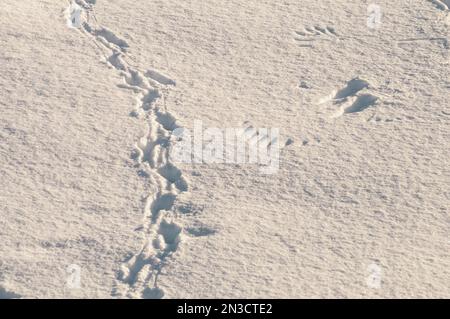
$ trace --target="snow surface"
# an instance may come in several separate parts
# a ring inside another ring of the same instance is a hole
[[[3,0],[0,15],[0,188],[0,298],[375,298],[450,298],[450,188],[449,107],[450,87],[450,4],[448,0],[351,1],[195,0],[154,1],[134,0],[23,1]],[[279,170],[265,175],[258,164],[182,163],[171,160],[170,151],[179,129],[194,131],[199,120],[205,128],[279,128]]]

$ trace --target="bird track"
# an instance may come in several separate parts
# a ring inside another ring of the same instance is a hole
[[[450,0],[430,0],[428,1],[435,5],[438,9],[445,11],[449,11],[450,9]]]

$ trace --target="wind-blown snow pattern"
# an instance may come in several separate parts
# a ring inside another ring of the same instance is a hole
[[[142,72],[129,64],[127,60],[127,53],[128,43],[114,32],[98,24],[95,15],[94,1],[88,2],[81,0],[76,0],[76,4],[85,10],[86,18],[82,25],[82,31],[95,42],[98,46],[107,56],[108,64],[122,76],[124,82],[121,87],[129,90],[135,94],[138,101],[138,107],[132,114],[143,119],[147,122],[147,133],[136,142],[133,157],[136,162],[139,174],[144,174],[151,186],[152,192],[148,194],[143,210],[143,219],[142,226],[145,237],[141,250],[121,265],[113,294],[119,297],[142,298],[160,298],[164,297],[164,291],[158,284],[158,277],[165,262],[177,249],[181,240],[182,226],[174,220],[171,211],[178,194],[188,191],[188,184],[181,172],[170,160],[169,153],[172,132],[177,126],[175,117],[169,113],[165,107],[165,93],[170,85],[175,85],[175,81],[154,70]]]

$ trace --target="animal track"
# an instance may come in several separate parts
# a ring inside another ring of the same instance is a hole
[[[243,126],[243,136],[247,141],[249,145],[253,146],[257,145],[260,147],[265,147],[268,149],[278,144],[278,137],[271,137],[268,129],[256,129],[249,121],[245,121],[242,126]],[[284,148],[294,143],[294,141],[292,138],[288,138],[284,144]]]
[[[169,85],[175,85],[175,81],[155,70],[143,72],[131,66],[127,61],[127,53],[128,43],[110,30],[97,24],[94,10],[95,0],[74,0],[85,12],[87,18],[82,28],[85,34],[91,38],[99,49],[105,54],[108,65],[122,76],[124,82],[119,87],[132,90],[136,95],[137,107],[132,113],[136,115],[143,114],[147,123],[147,133],[136,143],[133,155],[139,176],[145,177],[150,183],[151,190],[147,196],[143,210],[143,223],[141,229],[144,233],[145,239],[141,249],[125,263],[121,265],[115,288],[113,293],[123,297],[160,298],[164,296],[163,290],[158,287],[158,277],[167,259],[176,251],[181,240],[182,232],[182,226],[173,220],[173,207],[179,194],[188,191],[188,184],[181,171],[171,162],[169,157],[170,137],[173,130],[178,127],[176,118],[163,107],[165,97],[163,93]]]
[[[82,15],[83,11],[79,5],[75,3],[71,3],[65,12],[66,22],[67,20],[67,26],[71,28],[79,28],[81,25]]]
[[[167,193],[159,195],[152,203],[151,206],[151,215],[152,219],[157,220],[160,216],[160,212],[163,211],[167,211],[171,210],[176,199],[176,194],[172,193]]]
[[[341,105],[339,111],[332,117],[339,117],[345,114],[354,113],[360,112],[371,106],[375,104],[378,99],[379,98],[371,94],[362,94],[349,100],[348,102]]]
[[[439,9],[445,11],[450,10],[450,0],[428,0],[432,3]]]
[[[354,95],[360,91],[364,89],[369,87],[369,83],[367,81],[359,79],[360,78],[356,78],[351,80],[350,80],[345,87],[337,92],[334,98],[336,100],[341,100]]]
[[[94,35],[100,38],[100,41],[108,46],[115,47],[115,46],[119,47],[122,51],[126,50],[129,46],[127,42],[125,40],[121,39],[115,35],[112,31],[104,27],[102,27],[94,31]]]
[[[316,26],[312,27],[307,27],[300,31],[295,31],[295,40],[299,42],[301,47],[312,47],[315,41],[336,41],[339,39],[336,32],[334,28],[329,26],[324,27],[320,26]]]
[[[176,85],[176,82],[173,80],[163,75],[157,71],[155,70],[148,70],[146,74],[146,76],[164,85]]]
[[[203,225],[194,225],[196,226],[189,227],[186,229],[187,233],[195,237],[202,237],[214,235],[217,231],[216,230]]]
[[[175,208],[177,212],[181,213],[179,214],[190,216],[188,215],[194,216],[199,214],[206,208],[201,206],[200,207],[191,202],[186,202],[188,203],[181,203]]]
[[[361,112],[377,103],[378,97],[367,92],[370,87],[370,83],[367,81],[359,78],[355,78],[347,82],[346,86],[341,89],[332,91],[331,94],[319,100],[318,105],[330,102],[334,105],[339,107],[332,116],[332,118],[336,118],[346,114]]]
[[[245,121],[243,124],[244,129],[242,135],[248,140],[248,144],[253,146],[258,144],[259,146],[263,146],[267,148],[269,148],[277,142],[279,138],[275,137],[271,139],[271,137],[268,133],[268,129],[256,129],[249,121]]]

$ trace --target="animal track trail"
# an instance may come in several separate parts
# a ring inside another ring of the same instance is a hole
[[[435,5],[438,9],[445,11],[449,11],[450,9],[450,0],[430,0],[428,1]]]
[[[370,93],[370,83],[367,81],[357,77],[347,82],[347,83],[344,87],[338,90],[333,90],[329,95],[319,99],[317,105],[325,104],[331,102],[332,106],[337,106],[337,110],[335,109],[331,118],[337,118],[343,115],[348,114],[361,112],[370,107],[375,105],[379,99],[377,96]]]
[[[338,41],[339,38],[334,28],[329,26],[321,27],[323,26],[316,26],[312,27],[306,27],[299,31],[295,31],[294,39],[299,43],[301,47],[313,47],[314,42],[319,41]]]
[[[0,287],[0,299],[20,299],[23,297],[20,295],[15,293],[15,292],[8,290],[5,288],[1,286]]]
[[[105,56],[106,63],[122,77],[123,82],[119,87],[123,89],[131,89],[136,96],[136,110],[131,114],[144,119],[147,127],[145,135],[136,143],[132,156],[136,163],[139,175],[145,177],[148,181],[151,189],[146,197],[143,214],[142,230],[144,234],[144,241],[141,249],[126,262],[121,265],[113,293],[121,297],[160,298],[164,297],[164,292],[158,285],[158,277],[167,260],[177,249],[181,240],[183,227],[174,221],[172,209],[179,194],[188,191],[188,184],[181,171],[170,161],[169,152],[171,134],[178,126],[176,117],[167,111],[165,104],[165,94],[168,86],[176,85],[175,81],[155,70],[140,71],[128,63],[127,50],[129,46],[127,42],[105,27],[98,25],[94,10],[95,0],[74,0],[86,12],[86,20],[83,24],[81,30],[86,36],[90,37]]]

